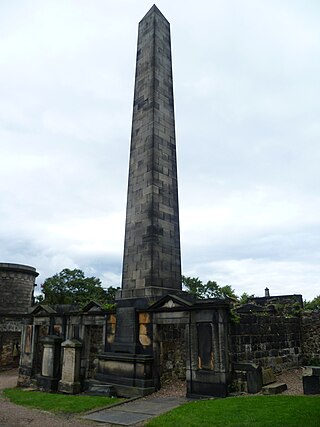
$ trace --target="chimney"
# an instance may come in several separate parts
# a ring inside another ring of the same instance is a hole
[[[270,297],[269,289],[267,286],[265,289],[265,297]]]

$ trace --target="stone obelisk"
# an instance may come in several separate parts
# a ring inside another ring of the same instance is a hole
[[[154,4],[139,24],[131,141],[125,236],[122,287],[120,298],[129,298],[160,297],[170,292],[181,290],[181,267],[177,174],[175,130],[171,50],[170,24]]]
[[[131,142],[128,189],[122,287],[116,298],[116,312],[115,333],[107,339],[106,351],[99,356],[96,379],[113,385],[119,395],[130,396],[152,393],[158,380],[158,373],[154,356],[153,319],[152,306],[168,295],[181,293],[181,269],[178,200],[176,152],[170,32],[170,24],[154,4],[139,24]]]
[[[170,24],[154,5],[139,23],[129,174],[122,288],[116,298],[116,314],[107,314],[105,351],[98,355],[98,363],[95,378],[104,387],[113,386],[119,396],[141,396],[151,393],[161,385],[161,375],[166,371],[174,371],[164,363],[164,354],[172,344],[177,345],[177,354],[170,356],[181,366],[186,366],[187,391],[190,396],[225,396],[231,378],[228,357],[229,304],[223,301],[207,301],[202,303],[181,290],[181,271],[176,154],[170,31]]]

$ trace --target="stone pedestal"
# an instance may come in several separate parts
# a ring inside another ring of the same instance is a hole
[[[63,359],[61,380],[59,382],[59,386],[58,388],[60,392],[71,394],[75,394],[80,393],[81,389],[80,376],[80,359],[81,355],[82,343],[75,339],[65,341],[60,345],[63,349]]]
[[[118,396],[131,397],[144,396],[155,391],[152,368],[153,362],[153,357],[151,356],[145,355],[113,353],[110,352],[99,355],[98,373],[96,375],[96,379],[104,383],[112,384],[115,389]]]
[[[61,344],[62,338],[52,335],[48,335],[50,336],[45,337],[42,341],[44,347],[43,351],[42,364],[41,375],[37,377],[37,382],[38,386],[47,391],[56,391],[58,387],[58,384],[60,376],[60,360]]]
[[[95,379],[99,381],[104,385],[108,384],[113,386],[118,396],[131,397],[143,396],[155,391],[153,374],[152,335],[152,329],[150,326],[150,315],[140,311],[141,307],[146,305],[145,299],[133,299],[129,301],[121,300],[117,302],[116,318],[115,339],[109,346],[110,351],[98,355],[98,364]],[[140,306],[140,310],[136,306]]]

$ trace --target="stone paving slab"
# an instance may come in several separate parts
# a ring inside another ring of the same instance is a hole
[[[100,411],[96,413],[93,413],[87,416],[84,416],[83,418],[94,421],[105,423],[118,424],[118,425],[129,426],[148,419],[153,417],[155,415],[150,415],[130,412],[126,411],[114,410],[106,410],[104,411]]]
[[[141,413],[153,415],[158,415],[171,409],[183,403],[186,403],[187,399],[171,399],[171,400],[158,398],[157,399],[151,400],[138,401],[134,403],[126,404],[113,408],[115,410],[130,412]]]
[[[115,407],[109,409],[99,410],[82,417],[86,419],[100,422],[117,424],[127,426],[133,425],[139,422],[144,421],[164,413],[189,401],[187,398],[180,398],[170,397],[166,398],[160,397],[153,397],[155,398],[143,399],[138,399],[131,402],[121,404]]]

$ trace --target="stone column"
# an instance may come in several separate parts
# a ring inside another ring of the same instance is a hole
[[[38,386],[44,389],[49,391],[53,390],[57,390],[60,376],[60,360],[61,344],[62,338],[52,335],[50,335],[42,339],[43,347],[44,345],[43,353],[41,375],[37,380]]]
[[[64,341],[61,345],[63,349],[63,355],[62,374],[61,379],[59,382],[59,391],[66,393],[73,394],[80,393],[81,389],[80,376],[80,363],[82,344],[81,342],[75,339],[74,339]]]

